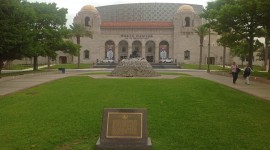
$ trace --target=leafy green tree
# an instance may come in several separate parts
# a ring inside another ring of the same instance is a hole
[[[67,53],[71,55],[75,55],[78,54],[79,50],[80,50],[81,46],[77,44],[75,44],[70,40],[66,40],[62,43],[61,50],[62,51],[65,53]]]
[[[223,46],[223,69],[225,69],[226,57],[226,46],[227,48],[230,44],[231,43],[236,40],[233,39],[233,37],[230,37],[230,34],[224,33],[222,33],[221,36],[221,38],[217,40],[218,44]]]
[[[200,52],[199,65],[199,69],[201,69],[202,61],[202,49],[203,45],[204,37],[209,34],[209,28],[207,26],[203,25],[202,25],[200,26],[199,26],[195,29],[194,30],[195,33],[199,36],[200,40]]]
[[[270,5],[270,1],[264,0],[257,0],[258,6],[258,11],[259,20],[263,27],[264,27],[265,35],[265,56],[264,58],[265,62],[265,66],[267,63],[267,58],[269,61],[268,63],[270,64],[270,51],[269,47],[270,41],[270,19],[269,21],[270,15],[270,10],[269,12]],[[269,64],[268,72],[270,78],[270,66]]]
[[[60,49],[56,48],[58,47],[59,43],[61,43],[63,39],[63,35],[61,33],[62,28],[64,28],[66,23],[66,19],[67,9],[62,8],[58,8],[55,3],[39,3],[35,2],[37,3],[32,3],[30,4],[35,12],[35,20],[32,25],[32,32],[33,36],[32,43],[32,48],[27,51],[27,56],[32,57],[34,58],[33,69],[34,70],[38,70],[38,56],[42,56],[55,57],[56,55],[56,51]]]
[[[30,39],[28,38],[32,36],[28,33],[30,33],[29,22],[32,22],[33,18],[33,12],[27,6],[26,8],[25,2],[21,2],[20,0],[1,0],[0,5],[0,74],[2,70],[4,65],[4,62],[8,61],[12,61],[16,59],[21,59],[24,55],[24,50],[28,48],[30,44]]]
[[[92,34],[91,31],[87,30],[84,25],[72,23],[74,24],[70,26],[71,29],[70,36],[75,37],[78,45],[80,45],[81,36],[82,37],[86,37],[84,36],[91,38],[92,38]],[[78,64],[77,64],[78,66],[76,67],[80,68],[80,49],[77,54],[78,58]]]
[[[256,0],[248,0],[250,1],[242,0],[217,0],[212,2],[208,2],[208,5],[202,16],[210,21],[211,27],[219,34],[227,33],[234,37],[235,41],[232,41],[232,43],[228,43],[228,47],[231,49],[238,49],[238,43],[246,43],[248,47],[246,50],[248,54],[249,59],[248,61],[250,66],[252,66],[253,53],[256,49],[256,45],[255,38],[258,34],[262,27],[258,20],[259,19],[257,14],[258,13],[258,5]]]
[[[76,44],[74,44],[71,40],[63,39],[67,37],[68,37],[69,31],[66,27],[62,27],[58,32],[55,32],[56,34],[54,37],[46,41],[48,42],[47,44],[48,50],[46,52],[46,56],[48,56],[48,68],[50,68],[50,60],[52,59],[56,59],[57,53],[55,52],[60,51],[64,51],[62,52],[67,53],[73,55],[78,53],[80,46]]]

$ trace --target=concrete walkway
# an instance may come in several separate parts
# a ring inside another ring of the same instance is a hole
[[[233,84],[232,77],[221,76],[221,75],[210,74],[206,72],[187,72],[187,74],[209,80],[222,84],[235,89],[252,95],[255,96],[268,100],[270,100],[270,84],[267,84],[258,82],[250,81],[250,85],[245,84],[245,81],[243,77],[239,76],[238,81],[237,79],[236,84]]]
[[[79,72],[69,72],[65,74],[60,73],[62,72],[56,71],[52,71],[54,72],[38,73],[28,74],[15,76],[0,78],[0,95],[5,95],[22,90],[28,88],[32,87],[48,82],[59,79],[80,74]]]
[[[9,77],[1,78],[0,81],[0,95],[5,95],[22,90],[28,88],[32,87],[48,82],[62,78],[78,75],[83,73],[92,72],[109,72],[113,69],[99,69],[91,68],[93,69],[73,70],[69,70],[67,69],[65,74],[61,73],[60,71],[56,71],[44,73],[40,73],[30,74],[13,77]],[[233,82],[231,77],[222,76],[213,74],[210,74],[205,71],[194,70],[174,69],[155,69],[159,72],[179,72],[189,74],[193,76],[198,77],[216,82],[227,86],[247,93],[267,100],[270,100],[270,84],[266,84],[258,82],[255,82],[251,81],[251,85],[246,85],[241,77],[239,77],[236,84],[231,83]]]

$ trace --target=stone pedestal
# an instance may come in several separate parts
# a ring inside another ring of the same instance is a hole
[[[95,150],[150,150],[152,149],[152,145],[151,138],[148,138],[147,143],[146,145],[138,144],[139,145],[133,144],[103,144],[103,146],[100,142],[100,138],[99,138],[96,144],[96,146]]]

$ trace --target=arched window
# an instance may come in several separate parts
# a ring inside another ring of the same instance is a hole
[[[185,27],[190,27],[190,19],[191,18],[187,17],[185,19]]]
[[[119,60],[119,61],[123,59],[126,59],[128,56],[128,42],[124,40],[123,40],[119,42],[118,47],[118,55],[120,59]]]
[[[85,17],[85,26],[90,26],[90,18],[89,17]]]
[[[84,59],[89,59],[90,58],[89,55],[89,50],[85,50],[84,53]]]
[[[106,42],[105,45],[105,58],[109,59],[110,60],[114,60],[115,58],[115,43],[112,41],[110,40]]]
[[[191,51],[187,50],[185,51],[184,52],[184,59],[186,60],[190,60],[190,52]]]
[[[166,41],[161,41],[159,45],[159,57],[160,59],[164,59],[169,58],[169,43]]]

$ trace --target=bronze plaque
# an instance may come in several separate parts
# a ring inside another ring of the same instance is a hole
[[[142,123],[143,117],[142,113],[129,113],[113,112],[109,112],[108,115],[107,124],[107,128],[106,137],[109,138],[142,138]]]
[[[148,136],[147,123],[147,109],[143,108],[105,108],[103,114],[102,128],[101,135],[96,144],[96,150],[125,150],[129,149],[136,150],[151,150],[152,145],[151,140]]]

